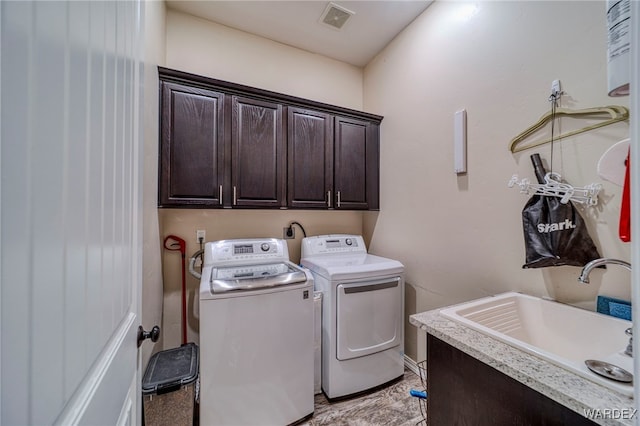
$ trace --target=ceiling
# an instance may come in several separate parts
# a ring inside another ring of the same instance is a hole
[[[431,4],[431,0],[344,1],[336,0],[333,3],[354,13],[340,31],[321,22],[321,18],[330,1],[301,0],[297,1],[219,1],[165,0],[168,8],[186,13],[314,53],[322,55],[360,67],[365,66],[399,33]]]

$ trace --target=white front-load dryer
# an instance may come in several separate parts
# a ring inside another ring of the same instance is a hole
[[[322,316],[322,389],[329,399],[339,398],[362,392],[385,384],[402,376],[404,372],[404,336],[403,332],[404,294],[404,267],[399,261],[368,254],[362,236],[346,235],[324,235],[303,239],[302,246],[301,264],[310,270],[314,277],[314,288],[323,293]]]

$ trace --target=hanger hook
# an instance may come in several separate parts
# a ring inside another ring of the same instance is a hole
[[[556,104],[556,107],[561,97],[564,93],[563,91],[553,91],[550,95],[548,99],[549,102],[552,102]]]

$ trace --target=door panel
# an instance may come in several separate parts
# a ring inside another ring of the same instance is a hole
[[[1,366],[2,370],[0,424],[115,424],[125,405],[137,415],[136,394],[130,391],[132,381],[138,382],[135,331],[138,324],[140,276],[140,163],[141,51],[143,12],[141,2],[0,2],[1,107],[1,229],[0,233],[1,267]]]
[[[283,108],[281,104],[234,96],[232,112],[232,180],[233,206],[262,207],[277,207],[285,205],[286,168],[283,132]]]
[[[369,209],[367,180],[375,178],[370,175],[369,160],[367,156],[371,157],[373,151],[371,144],[373,143],[370,130],[370,123],[362,121],[337,117],[336,121],[335,134],[335,207],[343,209]]]
[[[289,107],[288,115],[288,206],[300,208],[326,208],[331,206],[331,192],[333,188],[333,130],[332,115],[310,110]]]
[[[126,417],[138,418],[135,412],[129,414],[125,413],[134,409],[140,387],[131,392],[132,379],[135,375],[135,368],[137,353],[137,346],[129,344],[137,338],[137,328],[138,320],[137,316],[131,313],[124,320],[115,331],[112,337],[100,354],[88,374],[55,423],[61,425],[77,424],[98,425],[116,425]]]
[[[337,285],[337,312],[336,316],[337,326],[337,359],[345,360],[375,353],[399,345],[402,340],[402,286],[400,277],[372,280],[353,283],[345,283]]]
[[[224,174],[224,94],[212,91],[165,82],[162,85],[162,158],[160,170],[160,204],[164,206],[192,204],[219,206],[223,203],[220,197]]]

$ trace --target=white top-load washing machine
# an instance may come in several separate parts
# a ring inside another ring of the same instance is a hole
[[[286,241],[277,239],[242,239],[206,243],[200,287],[200,425],[286,425],[311,415],[314,410],[314,303],[313,278],[310,272],[290,262]]]
[[[316,290],[323,293],[322,316],[322,389],[329,399],[343,397],[370,389],[394,380],[403,375],[404,369],[403,313],[404,309],[404,267],[399,261],[368,254],[363,238],[356,235],[323,235],[302,239],[301,264],[312,271]]]

